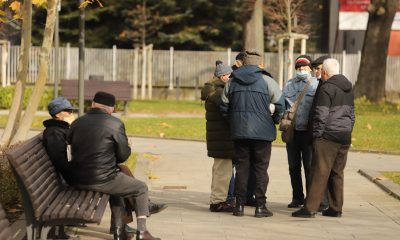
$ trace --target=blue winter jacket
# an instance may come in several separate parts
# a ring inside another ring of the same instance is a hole
[[[284,111],[284,98],[280,89],[275,80],[268,76],[264,70],[254,65],[244,65],[232,73],[230,81],[226,84],[222,98],[221,111],[227,113],[229,117],[231,129],[231,135],[234,140],[246,139],[272,141],[276,139],[276,129],[274,124],[279,123]],[[275,112],[271,115],[269,107],[270,103],[275,104]]]

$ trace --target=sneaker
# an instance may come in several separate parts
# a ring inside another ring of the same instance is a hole
[[[291,202],[288,204],[288,208],[296,208],[300,207],[304,204],[304,200],[293,199],[292,202]]]
[[[225,202],[220,202],[222,203],[210,204],[209,210],[212,212],[233,212],[234,206],[232,205],[230,205]]]
[[[340,217],[342,216],[342,212],[336,211],[331,208],[329,208],[324,211],[322,211],[322,215],[324,216],[333,217]]]
[[[307,218],[313,218],[315,217],[315,213],[310,212],[304,208],[300,208],[302,209],[296,211],[292,213],[292,217]]]
[[[330,207],[328,205],[322,204],[321,204],[318,209],[318,212],[322,212],[328,209]]]

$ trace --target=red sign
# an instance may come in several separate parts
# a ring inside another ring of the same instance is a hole
[[[368,5],[370,4],[370,0],[340,0],[340,11],[355,12],[360,12],[367,11]]]

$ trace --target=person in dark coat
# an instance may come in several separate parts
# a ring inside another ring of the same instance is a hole
[[[323,82],[321,74],[322,74],[322,67],[323,61],[331,57],[324,55],[323,55],[313,61],[311,65],[313,70],[314,75],[317,79],[318,81],[318,85],[315,93],[315,97],[317,95],[320,87]],[[327,209],[329,205],[328,204],[328,190],[326,189],[319,208],[318,211],[321,212]],[[313,100],[309,118],[308,127],[310,133],[312,136],[313,118],[313,113],[315,108],[316,98],[313,99]]]
[[[232,212],[234,206],[227,203],[226,201],[232,170],[232,160],[234,157],[233,143],[231,139],[229,125],[228,121],[224,118],[219,110],[219,106],[221,103],[221,95],[226,82],[227,82],[232,71],[231,67],[218,60],[216,62],[216,66],[214,75],[216,79],[209,83],[206,83],[202,91],[203,100],[205,100],[206,118],[206,139],[208,156],[214,158],[214,162],[212,170],[212,177],[210,201],[210,206],[209,208],[211,212]]]
[[[254,50],[250,51],[245,51],[244,65],[233,72],[230,80],[226,83],[222,97],[221,111],[229,116],[230,123],[231,135],[234,142],[235,153],[238,162],[236,171],[235,188],[236,204],[233,213],[234,216],[243,216],[246,197],[247,186],[250,163],[254,164],[256,179],[255,197],[257,202],[257,206],[255,212],[255,217],[269,217],[274,214],[267,208],[265,196],[269,179],[267,171],[271,154],[271,144],[276,138],[276,131],[275,124],[279,123],[284,111],[284,98],[280,89],[275,80],[265,74],[265,71],[259,67],[263,61],[261,55]],[[275,112],[271,115],[270,103],[275,104]]]
[[[316,98],[315,108],[313,114],[313,154],[311,184],[303,208],[292,213],[292,217],[302,217],[307,218],[314,217],[318,209],[327,185],[328,188],[328,196],[329,208],[321,213],[323,216],[336,217],[341,217],[343,204],[343,190],[344,170],[347,160],[347,154],[350,147],[352,132],[355,122],[354,98],[352,84],[347,78],[339,73],[339,62],[335,59],[330,58],[323,61],[322,72],[322,80],[324,81],[321,85]]]
[[[148,205],[148,188],[146,183],[122,173],[118,167],[118,164],[125,162],[131,154],[131,149],[126,135],[124,123],[119,119],[113,116],[115,101],[115,96],[106,92],[99,92],[95,93],[91,108],[84,116],[78,118],[72,124],[68,136],[68,141],[71,145],[72,153],[72,169],[71,174],[74,186],[79,189],[97,191],[110,194],[110,204],[115,223],[114,234],[114,239],[126,239],[127,237],[120,217],[124,211],[123,206],[123,198],[135,198],[135,207],[137,222],[136,240],[143,240],[141,239],[151,240],[159,239],[152,236],[146,228],[146,219],[150,215]]]

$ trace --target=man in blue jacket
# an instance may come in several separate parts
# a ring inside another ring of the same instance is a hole
[[[232,79],[226,84],[222,98],[221,111],[229,115],[231,130],[231,135],[234,142],[234,146],[238,164],[236,170],[235,190],[236,204],[233,215],[238,216],[244,216],[244,206],[246,199],[247,184],[250,164],[254,164],[256,179],[255,198],[257,202],[257,206],[255,212],[255,217],[269,217],[274,214],[266,207],[266,192],[269,178],[267,172],[269,164],[271,152],[271,144],[276,138],[276,130],[275,125],[279,122],[284,111],[284,99],[281,91],[275,80],[268,76],[264,70],[259,67],[263,62],[261,55],[254,50],[250,51],[245,51],[245,56],[243,60],[244,65],[232,73]],[[275,104],[275,112],[271,116],[270,103]]]

